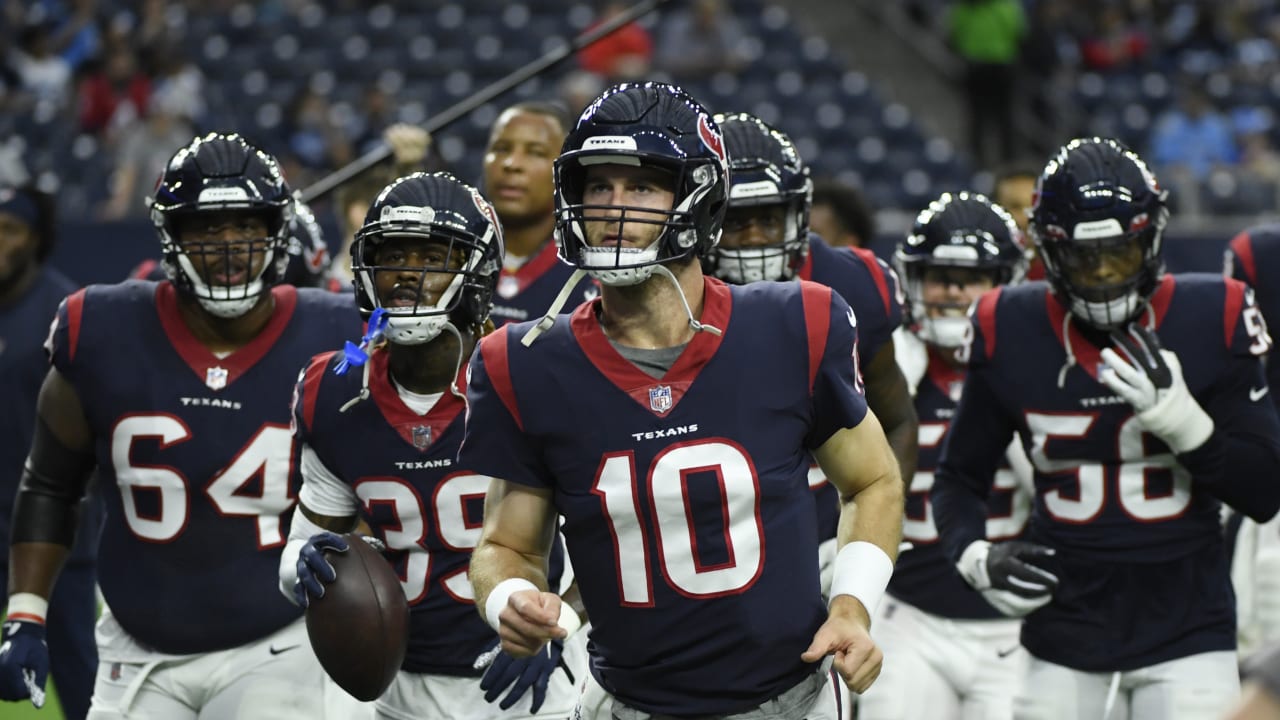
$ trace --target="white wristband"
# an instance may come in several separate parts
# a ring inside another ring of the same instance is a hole
[[[576,611],[566,602],[562,598],[560,614],[557,623],[560,627],[566,630],[565,640],[573,635],[581,628],[582,622]]]
[[[884,594],[893,571],[893,562],[884,551],[873,543],[862,541],[854,541],[841,548],[836,557],[830,593],[832,601],[839,595],[850,595],[858,599],[866,609],[869,616],[873,616]]]
[[[527,590],[538,591],[538,587],[528,580],[523,578],[509,578],[502,581],[495,586],[487,598],[485,605],[485,621],[497,632],[500,627],[499,615],[508,604],[510,596],[516,592]]]
[[[9,597],[8,602],[7,615],[8,619],[44,624],[46,619],[49,601],[33,593],[17,593]]]

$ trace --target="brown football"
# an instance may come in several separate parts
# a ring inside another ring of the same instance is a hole
[[[326,584],[324,597],[311,600],[305,614],[306,625],[311,644],[323,668],[338,685],[359,700],[370,701],[379,697],[393,681],[405,657],[409,630],[409,607],[400,582],[392,568],[379,552],[358,536],[349,534],[344,536],[350,548],[346,553],[326,552],[326,557],[336,571],[336,581]]]

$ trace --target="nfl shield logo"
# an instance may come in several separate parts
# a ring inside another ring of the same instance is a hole
[[[228,377],[228,371],[220,367],[212,367],[207,369],[205,382],[208,387],[213,390],[218,390],[222,389],[226,386]]]
[[[414,447],[420,450],[424,450],[431,444],[432,436],[432,430],[430,426],[420,426],[413,427],[412,432],[412,443]]]
[[[518,294],[520,289],[519,282],[514,276],[505,275],[500,278],[497,288],[498,295],[508,299]]]
[[[661,414],[666,412],[672,408],[672,394],[670,386],[660,385],[649,389],[649,400],[650,406],[653,411]]]

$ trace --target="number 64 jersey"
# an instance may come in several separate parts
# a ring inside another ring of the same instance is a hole
[[[722,336],[697,332],[665,375],[656,380],[622,357],[602,332],[597,316],[599,300],[584,304],[527,347],[519,342],[530,324],[508,325],[482,341],[472,360],[467,431],[460,457],[465,466],[512,483],[550,489],[593,629],[590,642],[593,675],[605,690],[630,706],[653,713],[681,715],[729,714],[752,708],[797,684],[816,669],[799,659],[825,617],[816,564],[818,537],[807,479],[810,453],[840,428],[856,426],[867,413],[852,360],[856,333],[848,305],[828,288],[808,282],[755,284],[731,287],[707,277],[702,322],[724,330]]]
[[[1097,380],[1101,349],[1110,342],[1073,319],[1043,283],[992,290],[976,304],[970,371],[945,445],[933,496],[935,518],[953,560],[982,529],[968,526],[967,499],[987,494],[992,470],[1015,431],[1033,464],[1036,494],[1027,539],[1057,549],[1050,564],[1061,580],[1052,602],[1026,617],[1021,642],[1038,658],[1083,671],[1124,671],[1198,653],[1234,649],[1234,610],[1219,521],[1220,499],[1254,516],[1274,513],[1280,487],[1280,422],[1269,400],[1261,360],[1271,343],[1250,291],[1241,283],[1205,273],[1163,276],[1141,319],[1178,358],[1189,391],[1215,422],[1214,435],[1201,447],[1179,456],[1143,428],[1130,405]]]
[[[290,426],[289,398],[297,368],[321,350],[339,346],[359,320],[351,299],[316,290],[276,287],[274,316],[254,340],[227,357],[216,357],[191,334],[178,312],[176,291],[170,283],[131,281],[117,285],[94,285],[63,301],[49,340],[53,364],[75,389],[93,434],[97,471],[106,511],[98,552],[99,582],[108,607],[127,633],[146,647],[167,654],[204,653],[238,646],[265,636],[297,619],[301,613],[276,591],[279,556],[287,538],[297,476]]]

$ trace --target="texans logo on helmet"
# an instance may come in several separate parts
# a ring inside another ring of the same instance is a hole
[[[727,160],[722,137],[718,131],[711,127],[706,115],[699,115],[697,126],[699,136],[702,142],[719,158],[722,163],[727,162]]]
[[[501,225],[491,204],[480,195],[475,189],[471,189],[470,193],[473,201],[478,210],[487,218],[494,229],[497,239],[501,245],[503,241]]]

